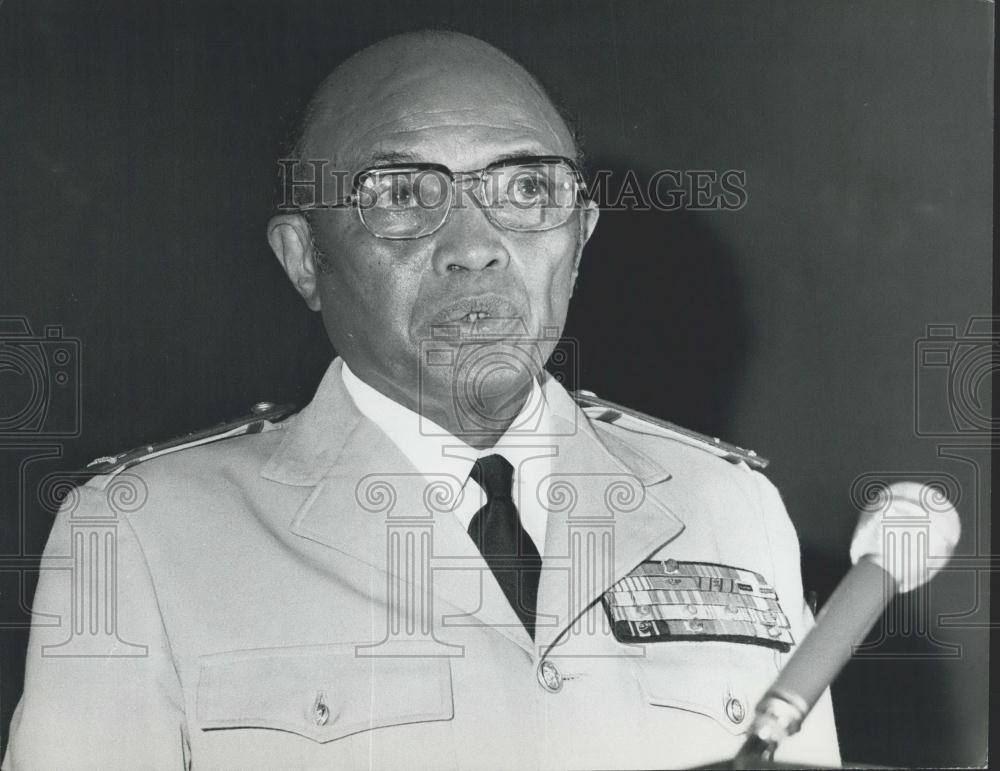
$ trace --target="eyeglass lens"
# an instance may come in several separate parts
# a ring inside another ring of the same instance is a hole
[[[577,183],[572,168],[562,161],[494,167],[481,174],[457,175],[454,187],[448,173],[437,169],[408,169],[372,170],[361,177],[358,187],[358,207],[365,226],[375,235],[387,238],[416,238],[432,233],[442,225],[451,207],[472,205],[471,197],[477,198],[492,221],[503,228],[518,231],[539,231],[558,227],[568,220],[576,203]]]

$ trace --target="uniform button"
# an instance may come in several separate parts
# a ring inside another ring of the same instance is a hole
[[[253,405],[251,409],[252,413],[257,414],[263,414],[271,411],[275,406],[274,402],[262,401]]]
[[[693,604],[686,605],[686,611],[689,615],[693,616],[697,616],[698,612],[697,606]]]
[[[317,726],[325,726],[329,720],[330,711],[324,700],[322,693],[317,699],[314,706],[313,715],[314,721]]]
[[[726,703],[726,714],[733,723],[740,723],[744,720],[746,713],[743,703],[737,698],[731,696]]]
[[[647,616],[651,615],[652,609],[650,605],[639,605],[637,608],[639,614],[642,615]]]
[[[685,621],[685,627],[688,631],[696,633],[700,633],[704,630],[705,626],[703,622],[699,620],[695,619]]]
[[[782,636],[782,629],[777,626],[768,626],[767,629],[769,635],[773,638],[778,638]]]
[[[670,574],[678,572],[678,562],[674,559],[667,559],[663,564],[664,572]]]
[[[555,664],[548,660],[543,660],[540,664],[537,671],[539,681],[543,688],[550,692],[555,693],[561,690],[563,682],[561,674]]]

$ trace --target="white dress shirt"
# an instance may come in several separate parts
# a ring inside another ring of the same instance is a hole
[[[431,479],[446,475],[454,477],[464,486],[452,510],[466,532],[474,514],[485,504],[485,493],[469,476],[475,461],[481,457],[498,454],[506,458],[514,469],[512,494],[524,528],[543,557],[548,512],[542,502],[547,500],[548,478],[551,473],[551,458],[557,451],[551,427],[551,414],[544,387],[533,379],[531,393],[518,415],[494,447],[480,450],[470,446],[434,422],[391,399],[360,379],[344,362],[342,372],[344,385],[359,411],[378,426],[395,444],[418,472]]]

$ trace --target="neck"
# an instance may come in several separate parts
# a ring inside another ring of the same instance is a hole
[[[530,396],[533,388],[533,378],[525,378],[508,389],[492,393],[485,393],[446,382],[422,389],[404,387],[396,381],[380,377],[374,372],[354,370],[357,376],[389,398],[436,424],[475,449],[487,449],[494,446],[517,418]]]
[[[462,389],[449,389],[444,398],[426,399],[417,407],[410,407],[476,449],[487,449],[493,447],[508,430],[523,408],[531,394],[533,382],[529,379],[508,391],[488,395],[474,394],[474,400]]]

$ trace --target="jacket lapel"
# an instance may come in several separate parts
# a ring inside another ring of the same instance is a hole
[[[444,476],[432,480],[418,473],[392,441],[377,426],[360,413],[344,387],[341,374],[342,361],[337,358],[326,373],[312,402],[295,417],[282,444],[262,470],[262,476],[285,484],[315,488],[295,514],[289,527],[292,533],[322,545],[418,587],[430,580],[433,586],[432,597],[443,600],[459,612],[437,607],[427,609],[433,619],[445,614],[444,626],[489,625],[530,653],[531,641],[475,545],[448,507],[466,481]],[[430,552],[400,552],[392,545],[408,534],[430,537]],[[415,564],[429,559],[430,566]]]
[[[559,389],[548,389],[555,420],[574,421],[574,428],[560,445],[549,484],[550,507],[538,603],[540,618],[535,641],[542,656],[570,628],[575,620],[636,565],[680,534],[688,513],[680,501],[670,499],[671,474],[658,463],[607,432],[597,433],[569,395]]]

